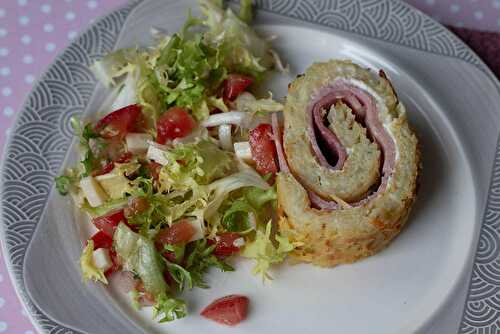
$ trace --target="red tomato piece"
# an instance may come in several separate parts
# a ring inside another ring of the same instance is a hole
[[[124,138],[128,132],[132,132],[135,128],[138,120],[141,114],[141,107],[138,105],[129,105],[129,106],[122,108],[111,113],[106,116],[96,123],[95,130],[104,138],[111,138],[115,137]]]
[[[172,263],[176,263],[178,262],[176,256],[174,252],[170,251],[165,251],[161,253],[163,257],[167,260]],[[161,250],[161,247],[160,248]]]
[[[132,153],[127,151],[128,152],[124,152],[119,158],[114,161],[116,163],[125,163],[130,162],[131,158],[132,160],[133,155]]]
[[[222,85],[224,85],[223,96],[224,100],[233,101],[244,91],[253,83],[253,78],[251,77],[239,74],[229,74],[227,78]]]
[[[164,279],[167,284],[168,285],[172,287],[176,282],[168,270],[165,270],[163,273],[163,275]]]
[[[241,295],[228,295],[230,296],[223,297],[216,300],[206,307],[200,314],[205,317],[218,323],[226,325],[233,326],[239,323],[246,318],[248,310],[249,299],[245,296]]]
[[[122,221],[126,223],[126,219],[124,215],[124,210],[119,210],[104,216],[98,217],[92,220],[93,224],[101,231],[111,238],[112,238],[115,230],[118,225]]]
[[[167,228],[161,230],[156,237],[156,241],[162,244],[175,244],[187,242],[193,237],[195,233],[195,228],[186,220],[178,222]]]
[[[172,107],[160,116],[157,122],[157,136],[156,141],[161,144],[165,144],[168,140],[172,140],[176,138],[186,137],[196,126],[195,120],[191,117],[186,109],[178,107]]]
[[[101,169],[93,171],[92,174],[93,177],[98,176],[106,174],[110,172],[114,169],[114,162],[110,162],[106,164],[105,164]]]
[[[114,170],[115,164],[116,163],[126,163],[130,161],[133,155],[129,152],[125,152],[115,160],[110,162],[106,164],[100,169],[92,172],[92,176],[96,176],[103,175],[109,173]]]
[[[233,232],[225,232],[217,235],[217,240],[215,248],[213,254],[219,257],[227,257],[239,252],[240,248],[234,245],[234,241],[240,238],[240,234]]]
[[[93,241],[94,245],[94,250],[96,250],[100,248],[104,248],[109,249],[112,247],[113,241],[112,237],[101,231],[97,231],[90,239]]]
[[[146,198],[142,197],[133,197],[128,199],[128,205],[129,206],[124,209],[124,216],[127,217],[131,217],[138,214],[142,213],[145,211],[149,208],[149,203]]]
[[[274,142],[272,128],[271,124],[261,124],[249,132],[249,140],[252,156],[252,158],[256,164],[256,169],[262,176],[273,172],[273,174],[278,172],[278,165],[276,160],[277,156],[276,148]]]
[[[142,295],[138,297],[138,301],[140,306],[145,307],[150,307],[155,305],[156,303],[156,301],[153,294],[147,293],[147,292]]]
[[[105,272],[105,275],[108,276],[121,269],[121,264],[117,254],[113,249],[109,249],[109,254],[112,262],[112,266]]]
[[[162,165],[158,163],[154,162],[150,162],[147,166],[147,168],[151,174],[151,176],[155,182],[158,182],[159,180],[159,176]]]

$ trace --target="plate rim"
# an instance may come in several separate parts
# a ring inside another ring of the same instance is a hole
[[[64,56],[66,52],[80,40],[95,30],[99,23],[108,20],[115,15],[123,15],[122,20],[112,43],[112,49],[122,33],[127,19],[137,6],[149,0],[133,0],[102,15],[91,24],[86,27],[80,35],[55,57],[54,61],[49,64],[32,87],[21,107],[12,126],[10,134],[6,137],[4,149],[0,163],[0,220],[0,236],[2,249],[8,273],[18,297],[25,308],[31,321],[38,330],[43,333],[59,329],[76,331],[59,324],[45,316],[42,311],[35,307],[26,290],[22,268],[19,272],[15,272],[12,254],[7,245],[7,233],[8,227],[5,222],[5,199],[6,167],[9,153],[14,141],[15,132],[21,124],[22,116],[27,112],[29,99],[34,93],[47,79],[49,73]],[[383,0],[382,3],[402,8],[429,23],[432,29],[437,29],[446,38],[450,44],[459,48],[444,48],[445,52],[437,52],[402,43],[394,40],[387,40],[351,30],[347,27],[339,27],[337,22],[331,23],[319,22],[317,17],[313,17],[307,6],[325,6],[342,5],[342,0],[327,0],[323,1],[307,0],[298,1],[276,0],[257,0],[256,4],[259,10],[338,30],[356,34],[379,41],[382,41],[442,56],[455,58],[468,63],[482,71],[500,92],[500,82],[489,68],[468,45],[463,42],[451,31],[441,24],[407,3],[397,0]],[[500,194],[500,140],[497,140],[487,197],[484,208],[480,207],[478,213],[481,220],[477,229],[472,251],[473,263],[464,274],[471,273],[467,279],[467,294],[466,301],[460,321],[459,333],[464,333],[475,329],[478,324],[472,324],[469,317],[474,315],[470,299],[473,294],[473,278],[475,274],[481,237],[487,221],[487,210],[500,211],[494,204],[499,202],[495,193]],[[54,189],[51,181],[45,194],[45,199],[39,215],[35,219],[34,225],[28,237],[22,255],[24,264],[24,255],[29,246],[47,203],[48,198]],[[67,153],[67,148],[59,162],[63,162]],[[237,0],[231,0],[228,2],[237,3]],[[356,0],[355,3],[361,3],[363,0]],[[60,169],[60,163],[56,170]]]

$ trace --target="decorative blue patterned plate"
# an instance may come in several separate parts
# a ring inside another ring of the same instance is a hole
[[[276,47],[290,64],[293,75],[301,72],[313,62],[333,58],[349,58],[367,67],[384,68],[407,107],[410,120],[419,135],[422,146],[424,169],[421,191],[408,226],[388,249],[361,262],[332,269],[322,269],[306,265],[284,266],[275,272],[275,281],[263,285],[260,279],[251,276],[249,262],[237,263],[237,272],[229,274],[210,273],[211,289],[194,291],[187,295],[191,316],[170,324],[155,324],[147,311],[138,314],[116,291],[82,283],[77,263],[81,248],[78,216],[67,198],[62,198],[54,192],[53,178],[63,167],[76,160],[69,123],[70,116],[90,115],[106,95],[106,90],[97,84],[87,66],[114,48],[149,44],[149,27],[156,26],[175,32],[184,20],[187,8],[196,6],[195,1],[145,0],[134,2],[98,20],[57,58],[31,92],[18,118],[4,154],[1,171],[1,234],[9,269],[19,294],[33,321],[42,333],[267,333],[303,333],[312,329],[324,332],[351,333],[500,333],[500,152],[497,148],[500,129],[500,85],[491,72],[473,52],[448,30],[407,4],[393,0],[258,0],[257,27],[264,32],[277,34]],[[236,328],[225,328],[203,320],[197,315],[202,307],[214,298],[231,293],[246,293],[253,300],[249,319]],[[274,80],[270,86],[279,98],[285,95],[287,80]]]

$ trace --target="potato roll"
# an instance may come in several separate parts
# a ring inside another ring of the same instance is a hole
[[[403,104],[399,100],[390,82],[382,70],[378,75],[349,61],[332,60],[324,63],[315,63],[290,84],[284,112],[284,124],[282,132],[275,117],[273,126],[281,171],[277,178],[279,225],[281,233],[302,244],[292,255],[298,260],[322,266],[333,266],[343,263],[350,263],[380,251],[397,235],[405,223],[415,198],[420,161],[417,139],[408,124]]]

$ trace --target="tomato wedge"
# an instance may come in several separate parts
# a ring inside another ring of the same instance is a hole
[[[239,252],[240,248],[234,245],[234,241],[240,238],[240,236],[238,233],[230,232],[225,232],[217,235],[217,240],[215,248],[213,254],[219,257],[227,257]]]
[[[186,220],[185,220],[175,223],[171,226],[160,231],[157,236],[156,239],[157,242],[163,244],[175,244],[187,242],[193,237],[195,233],[195,228]]]
[[[146,166],[146,167],[154,181],[157,182],[159,181],[159,176],[162,165],[158,163],[154,162],[149,162]]]
[[[223,297],[216,300],[206,307],[200,314],[205,317],[218,323],[226,325],[233,326],[239,323],[246,318],[248,310],[249,299],[245,296],[241,295],[228,295],[230,296]]]
[[[126,163],[130,161],[132,157],[133,156],[131,152],[125,152],[115,160],[110,162],[106,164],[100,169],[92,172],[92,176],[96,176],[103,175],[109,173],[114,170],[115,164],[116,163]]]
[[[270,173],[277,173],[279,170],[277,160],[277,155],[276,148],[274,144],[272,128],[271,124],[261,124],[249,132],[249,140],[252,158],[256,164],[256,169],[262,176]]]
[[[112,262],[112,266],[107,270],[106,269],[105,275],[108,276],[119,270],[120,270],[121,266],[117,253],[112,249],[110,247],[109,252],[109,254]]]
[[[132,153],[127,151],[120,155],[114,162],[117,163],[128,163],[132,159],[133,155]]]
[[[106,174],[111,172],[114,168],[114,162],[110,162],[106,164],[100,169],[92,171],[92,176],[98,176]]]
[[[126,222],[126,219],[124,215],[124,210],[120,210],[100,217],[94,218],[92,221],[95,226],[102,232],[111,238],[112,238],[115,230],[118,225],[121,221]]]
[[[112,237],[111,237],[102,231],[97,231],[90,239],[93,241],[94,245],[94,250],[96,250],[100,248],[104,248],[109,249],[112,247],[113,241]]]
[[[128,132],[132,132],[135,128],[141,115],[141,106],[134,104],[136,105],[131,105],[112,112],[97,122],[95,129],[103,138],[109,138],[118,137],[122,139],[125,137]]]
[[[156,124],[157,128],[157,136],[156,141],[161,144],[165,144],[168,140],[172,140],[176,138],[181,138],[187,136],[196,126],[195,120],[191,117],[186,109],[178,107],[172,107],[160,116]]]
[[[227,78],[224,82],[223,96],[224,100],[233,101],[253,83],[253,79],[252,77],[239,74],[229,74]]]

